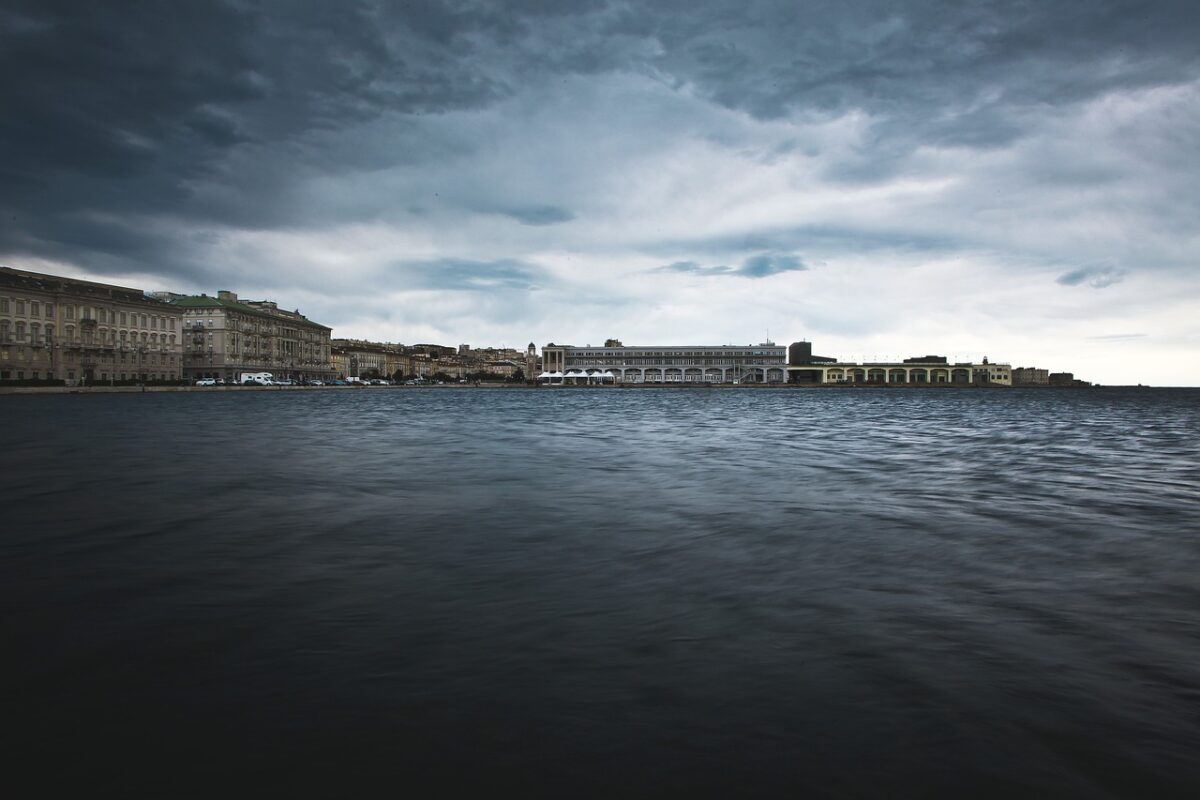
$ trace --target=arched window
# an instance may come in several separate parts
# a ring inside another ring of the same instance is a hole
[[[10,334],[10,322],[7,320],[0,320],[0,342],[7,343],[9,342]]]
[[[16,340],[19,344],[25,342],[26,330],[26,323],[23,321],[17,321],[15,325]]]
[[[45,325],[45,340],[46,344],[50,344],[53,342],[55,329],[54,325],[50,324]]]
[[[41,344],[41,327],[39,323],[31,323],[30,328],[30,344],[37,345]]]

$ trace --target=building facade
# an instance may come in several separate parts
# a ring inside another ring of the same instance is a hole
[[[548,344],[542,348],[542,372],[538,378],[544,383],[568,382],[585,378],[590,374],[610,372],[613,381],[625,383],[785,383],[787,361],[785,347],[767,342],[759,345],[735,346],[688,345],[676,346],[628,346],[582,347]]]
[[[390,378],[398,373],[402,375],[411,374],[411,357],[406,354],[402,345],[349,339],[332,339],[331,343],[332,363],[334,371],[339,378],[356,377],[375,377]]]
[[[181,311],[184,337],[184,374],[192,380],[204,377],[221,378],[228,382],[237,382],[242,372],[270,372],[278,378],[295,380],[330,379],[334,374],[330,359],[330,328],[311,321],[297,311],[280,310],[273,301],[240,301],[235,293],[221,290],[215,298],[206,295],[175,298],[171,304]]]
[[[549,344],[542,348],[542,362],[538,380],[544,384],[599,383],[669,384],[676,383],[776,384],[833,385],[849,384],[908,385],[913,384],[1012,385],[1011,365],[990,363],[985,356],[981,363],[965,362],[950,364],[945,357],[930,355],[906,359],[901,362],[855,363],[841,362],[836,358],[813,355],[810,342],[796,342],[785,348],[772,342],[745,346],[699,346],[695,345],[627,347],[612,339],[603,347],[583,347]]]
[[[181,380],[182,316],[178,308],[148,296],[142,290],[0,267],[0,381],[64,381],[68,386],[137,382],[176,381]]]
[[[965,362],[949,363],[946,357],[933,355],[919,356],[896,362],[841,362],[835,359],[811,356],[811,346],[806,343],[792,344],[787,370],[790,383],[813,385],[838,385],[853,384],[876,385],[923,385],[934,384],[1012,386],[1012,369],[1010,365],[991,363],[985,356],[981,363]]]
[[[1035,368],[1029,367],[1020,367],[1012,369],[1012,381],[1014,386],[1044,386],[1049,385],[1049,373],[1048,369]]]

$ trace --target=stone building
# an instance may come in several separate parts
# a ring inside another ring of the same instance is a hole
[[[405,353],[403,345],[350,339],[332,339],[331,344],[332,362],[334,371],[339,378],[371,376],[376,377],[390,378],[398,373],[405,375],[411,374],[411,358]]]
[[[175,381],[181,379],[182,322],[180,309],[146,295],[143,290],[0,267],[0,381],[60,380],[70,385],[108,384],[133,381]]]
[[[235,383],[242,372],[269,372],[281,379],[330,379],[334,374],[330,359],[330,328],[311,321],[297,311],[281,310],[273,301],[240,301],[234,292],[220,291],[216,297],[204,295],[175,298],[172,303],[183,314],[184,354],[184,371],[187,378],[214,377]]]
[[[792,344],[788,370],[790,383],[814,385],[845,384],[892,385],[919,385],[936,384],[959,385],[998,385],[1005,386],[1013,384],[1011,365],[992,363],[985,356],[981,363],[965,362],[949,363],[945,356],[929,355],[908,358],[898,362],[841,362],[836,359],[810,356],[811,346],[806,343]]]
[[[551,383],[581,379],[592,373],[612,373],[604,378],[627,383],[785,383],[787,359],[784,347],[767,342],[759,345],[733,346],[682,345],[678,346],[629,346],[583,347],[549,344],[542,348],[542,373],[538,376],[541,381]]]
[[[1012,369],[1012,381],[1014,386],[1042,386],[1049,385],[1049,371],[1046,369],[1027,367],[1020,367]]]

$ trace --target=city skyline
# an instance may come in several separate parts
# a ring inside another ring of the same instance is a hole
[[[1068,371],[1102,384],[1200,385],[1197,166],[1193,154],[1200,123],[1200,62],[1196,14],[1184,3],[1005,4],[853,3],[837,8],[785,4],[459,3],[309,5],[264,2],[202,5],[10,3],[0,15],[0,79],[8,112],[0,130],[7,157],[0,186],[0,262],[14,268],[166,291],[269,297],[353,339],[491,345],[600,344],[607,336],[638,344],[816,341],[843,360],[937,353]]]

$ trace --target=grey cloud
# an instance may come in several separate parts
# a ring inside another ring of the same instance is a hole
[[[513,209],[500,212],[506,216],[510,217],[526,225],[538,226],[551,225],[570,221],[574,219],[575,215],[566,209],[553,206],[533,206],[524,208]]]
[[[759,254],[747,258],[737,268],[723,265],[705,267],[693,261],[680,261],[657,268],[650,271],[664,273],[683,273],[708,277],[728,275],[756,279],[791,271],[804,271],[809,268],[799,257],[789,254]]]
[[[719,266],[705,267],[693,261],[680,261],[651,270],[652,272],[683,273],[706,276],[734,274],[735,270],[727,266]]]
[[[397,288],[413,288],[481,292],[508,291],[528,291],[538,289],[553,281],[540,267],[515,260],[478,261],[465,259],[444,258],[432,261],[413,263],[400,263],[377,278],[384,284]]]
[[[753,278],[759,278],[790,271],[804,271],[809,268],[796,256],[785,254],[781,255],[761,254],[746,259],[738,270],[738,274]]]
[[[1060,285],[1075,286],[1083,284],[1099,289],[1105,288],[1121,281],[1126,276],[1127,272],[1111,267],[1083,267],[1060,275],[1056,280]]]

